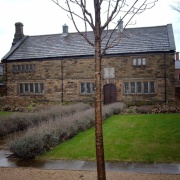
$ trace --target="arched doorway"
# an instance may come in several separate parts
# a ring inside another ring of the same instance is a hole
[[[108,104],[116,102],[116,86],[113,84],[105,84],[103,90],[104,88],[104,104]]]

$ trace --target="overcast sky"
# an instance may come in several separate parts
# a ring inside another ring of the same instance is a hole
[[[64,12],[56,5],[50,0],[0,0],[0,8],[1,6],[0,15],[0,59],[8,52],[11,46],[14,37],[15,29],[14,23],[18,22],[22,22],[24,25],[24,35],[32,35],[53,34],[62,33],[62,25],[66,23],[69,27],[69,32],[75,32],[75,28],[74,28],[72,23],[65,12]],[[180,51],[180,13],[173,10],[170,6],[173,2],[173,0],[159,0],[156,4],[156,6],[149,10],[147,10],[143,13],[134,17],[133,22],[137,22],[135,24],[127,27],[135,27],[156,26],[163,25],[172,24],[175,38],[176,47],[176,51]]]

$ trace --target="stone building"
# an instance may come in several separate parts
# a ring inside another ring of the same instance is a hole
[[[176,58],[175,65],[175,94],[177,99],[180,99],[180,63],[179,52],[176,53],[176,57],[175,60]]]
[[[5,68],[6,79],[5,86],[6,84],[7,95],[24,96],[29,96],[33,98],[51,100],[55,100],[63,102],[68,101],[94,101],[94,94],[95,90],[94,81],[94,50],[92,46],[77,33],[68,33],[68,27],[65,25],[61,34],[42,35],[34,36],[25,36],[23,33],[23,23],[15,23],[15,34],[11,50],[2,58]],[[102,60],[102,78],[103,100],[105,104],[117,101],[162,101],[173,100],[175,96],[175,63],[174,59],[175,49],[175,45],[172,24],[153,27],[127,28],[122,32],[109,30],[103,32],[102,49],[107,42],[109,36],[111,36],[110,43],[115,44],[112,48],[105,51]],[[86,35],[92,42],[94,38],[93,32],[88,31]]]
[[[4,89],[3,82],[3,64],[0,63],[0,96],[3,96]]]

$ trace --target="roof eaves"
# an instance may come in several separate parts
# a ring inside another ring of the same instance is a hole
[[[175,52],[176,49],[174,37],[173,31],[172,24],[167,24],[167,29],[169,42],[170,50],[174,50]]]
[[[2,59],[2,61],[7,59],[17,48],[21,45],[28,36],[25,36],[15,44],[10,50]]]

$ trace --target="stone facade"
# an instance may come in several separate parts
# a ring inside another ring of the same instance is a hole
[[[175,60],[176,58],[175,65],[175,93],[176,99],[180,99],[180,63],[179,52],[176,52],[176,56]]]
[[[72,101],[94,101],[94,58],[80,58],[52,59],[20,61],[9,61],[6,65],[6,69],[7,79],[6,84],[8,96],[28,96],[35,98],[49,100],[54,100],[63,102]],[[102,62],[102,88],[108,84],[114,84],[116,87],[116,101],[124,101],[128,100],[133,101],[156,101],[173,100],[175,95],[174,68],[174,53],[161,53],[153,54],[149,53],[147,54],[135,54],[116,56],[104,56]],[[145,64],[134,65],[134,59],[145,59]],[[109,77],[105,75],[105,68],[109,68],[113,75]],[[126,93],[125,83],[128,83],[131,88],[132,93]],[[137,93],[137,86],[141,84],[140,93]],[[145,93],[143,89],[147,85],[149,92]],[[136,90],[132,90],[134,86]]]

